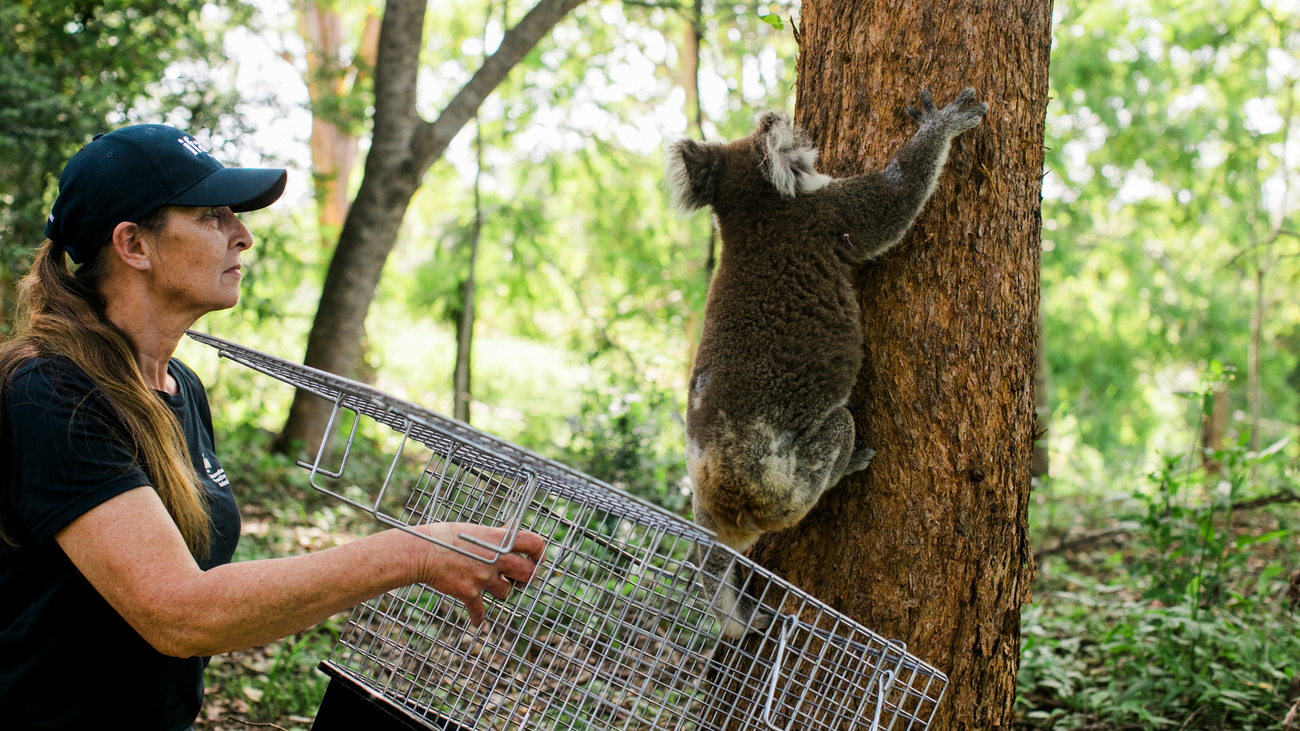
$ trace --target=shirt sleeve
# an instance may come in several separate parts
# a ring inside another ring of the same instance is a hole
[[[129,434],[101,392],[85,374],[71,366],[49,361],[42,365],[16,373],[6,398],[5,415],[12,441],[13,475],[11,499],[16,518],[38,543],[44,543],[78,517],[107,500],[132,489],[151,484],[137,458]]]

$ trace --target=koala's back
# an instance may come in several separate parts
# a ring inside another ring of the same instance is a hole
[[[862,360],[859,309],[852,283],[854,268],[842,259],[834,232],[807,230],[825,219],[809,213],[806,200],[798,218],[783,215],[779,208],[737,224],[723,223],[723,249],[708,298],[701,341],[692,375],[687,416],[687,433],[699,446],[707,446],[724,423],[733,436],[752,430],[760,420],[764,429],[798,433],[819,423],[829,411],[845,405]]]

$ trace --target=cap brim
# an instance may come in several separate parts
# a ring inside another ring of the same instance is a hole
[[[274,203],[283,193],[287,180],[287,171],[282,169],[239,168],[219,168],[166,203],[170,205],[193,206],[228,206],[235,212],[258,210]]]

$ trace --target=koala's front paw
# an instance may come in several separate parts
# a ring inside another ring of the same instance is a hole
[[[987,103],[975,103],[975,90],[967,86],[955,100],[941,110],[936,110],[929,90],[922,90],[921,97],[923,108],[919,110],[909,105],[906,110],[921,126],[930,123],[941,125],[947,132],[949,136],[955,136],[978,125],[988,109]]]

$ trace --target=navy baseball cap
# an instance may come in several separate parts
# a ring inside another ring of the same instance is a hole
[[[285,169],[226,168],[186,132],[164,125],[135,125],[98,135],[70,159],[60,176],[59,191],[46,225],[45,236],[63,247],[77,264],[87,262],[107,241],[119,222],[139,222],[162,206],[229,206],[235,213],[267,207],[282,195],[288,177]]]

